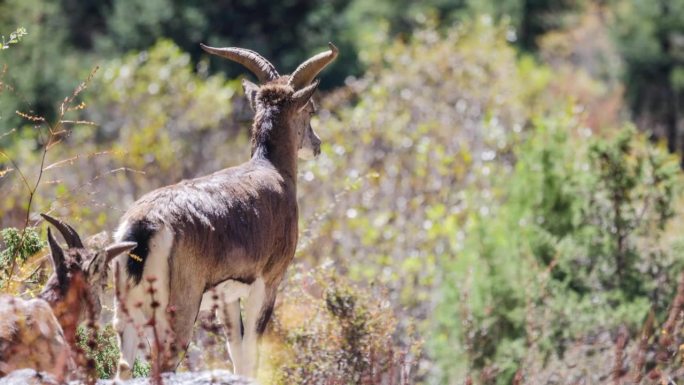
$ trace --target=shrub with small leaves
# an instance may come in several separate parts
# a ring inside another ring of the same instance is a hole
[[[149,363],[136,359],[133,366],[132,370],[132,374],[133,378],[137,378],[141,377],[145,378],[150,376],[151,370],[151,366]]]
[[[41,250],[45,244],[40,238],[38,231],[33,227],[27,227],[23,230],[12,227],[0,230],[0,235],[5,245],[4,250],[0,251],[0,269],[5,271],[11,267],[14,260],[21,263],[25,262],[28,258]]]
[[[111,325],[109,325],[103,329],[98,329],[96,335],[95,332],[82,325],[77,329],[77,343],[82,350],[86,359],[94,361],[96,371],[98,378],[105,379],[112,378],[116,372],[120,353],[115,331]],[[134,378],[143,377],[149,377],[150,373],[150,364],[146,362],[136,359],[132,369],[132,374]]]
[[[364,342],[368,339],[370,331],[368,327],[368,318],[369,314],[364,305],[358,306],[356,295],[349,287],[339,287],[335,286],[327,290],[325,299],[328,312],[333,316],[335,320],[339,325],[341,334],[345,348],[339,352],[340,361],[338,363],[339,367],[344,367],[352,373],[360,374],[368,370],[369,364],[368,358],[364,354]]]
[[[94,360],[96,372],[98,377],[103,379],[110,378],[116,373],[119,357],[119,352],[116,334],[112,326],[107,326],[106,328],[95,331],[81,325],[77,330],[77,339],[79,347],[83,350],[86,358]]]
[[[592,169],[596,170],[596,180],[592,187],[593,194],[588,201],[584,222],[598,229],[593,233],[602,235],[594,240],[595,250],[594,255],[608,254],[613,258],[603,258],[607,261],[597,269],[601,285],[608,289],[619,287],[628,298],[649,293],[653,288],[643,287],[649,282],[644,273],[656,267],[661,270],[659,257],[652,261],[639,247],[639,238],[657,241],[668,222],[674,215],[675,194],[682,189],[677,158],[668,155],[664,150],[647,144],[644,138],[640,138],[633,126],[619,132],[614,139],[596,141],[589,147],[589,155]],[[669,282],[674,287],[674,275]]]
[[[394,338],[397,320],[384,294],[376,293],[377,289],[357,286],[324,268],[298,273],[290,282],[282,303],[276,311],[275,334],[283,346],[278,357],[272,357],[271,365],[278,368],[275,383],[284,384],[358,384],[399,383],[400,379],[408,380],[402,373],[412,366],[410,357],[416,356],[420,348],[417,342],[408,346],[401,346]]]
[[[461,229],[463,242],[459,256],[444,267],[446,276],[434,315],[438,332],[428,341],[438,365],[436,372],[438,383],[475,374],[491,379],[480,383],[510,384],[520,370],[528,370],[531,361],[542,362],[550,357],[561,357],[580,340],[625,327],[635,333],[650,310],[660,319],[665,315],[682,265],[680,254],[682,238],[677,235],[668,235],[682,182],[676,158],[628,125],[609,135],[592,132],[582,125],[575,114],[570,111],[536,119],[513,153],[516,162],[513,168],[492,164],[487,180],[494,182],[485,194],[477,183],[464,192],[463,216]]]

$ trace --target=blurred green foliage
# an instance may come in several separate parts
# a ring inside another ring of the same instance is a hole
[[[87,109],[85,117],[89,120],[102,123],[92,131],[83,132],[87,140],[98,146],[112,148],[112,160],[134,170],[151,172],[164,178],[153,182],[168,184],[183,178],[218,169],[227,162],[236,161],[228,155],[222,155],[221,149],[222,143],[232,141],[240,132],[233,119],[232,100],[239,86],[237,81],[226,81],[222,75],[197,74],[193,71],[190,57],[169,40],[162,40],[148,51],[114,60],[102,68],[102,76],[93,85],[93,91],[86,101],[91,107]],[[152,186],[144,184],[146,177],[131,180],[139,183],[134,190],[150,190]]]
[[[34,207],[42,212],[52,209],[69,213],[76,218],[88,218],[79,231],[99,232],[101,226],[113,223],[126,207],[144,192],[160,186],[237,163],[249,154],[247,130],[250,116],[233,111],[233,104],[244,110],[245,105],[234,100],[239,81],[228,81],[221,75],[210,76],[193,72],[190,57],[169,41],[161,41],[144,54],[132,54],[102,66],[83,97],[83,105],[88,108],[70,111],[70,119],[81,123],[65,127],[65,134],[48,150],[43,176],[45,180],[34,199]],[[35,151],[35,135],[43,140],[48,129],[41,125],[27,125],[25,130],[8,133],[14,140],[14,144],[1,150],[20,167],[19,172],[11,166],[0,182],[3,191],[2,224],[16,224],[21,217],[26,196],[22,174],[32,181],[38,176],[41,153]],[[233,150],[226,151],[226,143],[234,145]]]
[[[378,53],[367,77],[352,87],[353,107],[339,109],[335,96],[324,106],[333,112],[328,119],[321,118],[319,131],[328,138],[321,159],[304,167],[304,182],[299,188],[307,199],[302,206],[304,236],[300,243],[302,256],[319,260],[332,256],[352,279],[371,282],[388,288],[391,302],[401,304],[400,331],[409,326],[409,318],[421,320],[419,327],[439,364],[454,368],[467,361],[458,346],[461,317],[447,316],[452,323],[444,328],[450,339],[444,351],[437,346],[436,300],[442,295],[449,299],[449,309],[454,311],[456,301],[441,289],[451,281],[457,263],[461,273],[469,272],[468,263],[483,257],[479,252],[464,255],[464,242],[470,242],[464,229],[468,219],[493,208],[491,203],[470,211],[468,191],[493,202],[492,184],[499,178],[497,164],[510,169],[513,149],[520,143],[526,122],[536,114],[546,112],[549,99],[542,93],[549,81],[548,72],[526,60],[518,60],[514,49],[506,41],[507,28],[493,26],[491,19],[486,18],[443,34],[433,29],[420,30],[409,43],[397,42]],[[483,310],[493,299],[520,295],[502,288],[495,293],[483,291],[477,294]],[[498,278],[482,271],[488,278],[481,285],[494,286]],[[449,373],[452,379],[463,378],[465,371]],[[500,268],[519,269],[519,264],[509,264]],[[434,367],[430,367],[434,380],[438,378]],[[486,235],[476,236],[481,241]]]
[[[664,226],[671,216],[676,194],[681,187],[677,160],[661,149],[654,148],[631,128],[620,131],[614,139],[594,138],[589,130],[576,125],[572,115],[541,120],[516,151],[517,164],[514,170],[495,172],[497,181],[485,195],[477,188],[467,192],[466,217],[459,231],[466,240],[458,257],[448,265],[441,304],[437,306],[437,337],[433,340],[436,357],[443,357],[442,380],[464,376],[468,372],[486,369],[497,373],[497,383],[508,383],[531,352],[531,337],[543,356],[562,356],[565,349],[583,336],[626,324],[636,331],[651,307],[662,317],[666,313],[682,262],[676,257],[682,241],[664,242]],[[454,346],[460,346],[462,360],[460,366],[453,365]],[[494,200],[481,197],[491,194]]]
[[[549,32],[570,29],[579,24],[582,12],[598,12],[613,31],[612,37],[624,62],[624,76],[628,98],[641,128],[650,128],[658,137],[667,138],[671,151],[681,148],[677,126],[683,80],[681,35],[684,30],[681,14],[684,7],[683,0],[644,1],[640,0],[583,1],[531,0],[433,0],[417,2],[388,0],[368,1],[329,0],[321,2],[306,0],[292,2],[242,1],[119,0],[115,1],[33,0],[11,0],[0,4],[0,22],[4,25],[31,26],[31,34],[24,37],[21,53],[3,56],[1,61],[11,68],[21,65],[23,71],[8,75],[4,80],[21,94],[0,93],[0,104],[7,107],[6,111],[18,110],[51,117],[55,110],[54,103],[104,57],[113,58],[150,48],[160,39],[169,39],[190,55],[195,65],[206,55],[199,48],[199,42],[222,46],[242,46],[254,49],[273,61],[283,74],[291,72],[304,58],[322,49],[329,40],[335,42],[344,53],[322,79],[324,89],[343,84],[348,75],[362,75],[370,60],[364,56],[375,43],[399,36],[405,41],[427,24],[434,23],[444,29],[484,14],[508,25],[507,39],[528,52],[535,53],[539,47],[539,39]],[[244,73],[239,66],[218,58],[209,58],[213,69],[224,71],[232,78]],[[5,117],[8,128],[18,126],[19,119],[11,114]]]
[[[306,57],[323,49],[329,40],[335,42],[344,53],[322,79],[324,89],[341,85],[349,75],[362,75],[365,63],[359,53],[385,30],[389,37],[399,36],[410,37],[414,30],[429,20],[434,20],[446,26],[485,11],[499,19],[507,18],[520,38],[510,36],[527,48],[535,48],[537,37],[546,32],[563,26],[564,15],[580,9],[574,2],[543,0],[528,1],[508,0],[503,2],[487,0],[432,0],[419,2],[387,0],[369,2],[361,0],[347,1],[342,0],[273,2],[262,0],[243,1],[119,0],[115,1],[81,0],[11,0],[0,4],[0,24],[31,26],[31,35],[26,37],[21,54],[1,58],[10,68],[22,65],[22,73],[12,74],[10,82],[22,91],[19,98],[0,99],[3,105],[9,106],[14,99],[14,109],[30,110],[39,115],[54,113],[53,103],[68,92],[68,88],[104,58],[120,57],[130,52],[149,49],[160,39],[170,39],[184,51],[190,53],[195,64],[204,55],[199,46],[200,42],[218,46],[242,46],[255,50],[271,60],[282,73],[290,73]],[[217,58],[211,58],[212,67],[227,72],[231,78],[244,73],[239,66]],[[12,126],[19,120],[10,120]]]
[[[619,50],[625,63],[624,80],[627,87],[627,96],[636,119],[643,126],[649,127],[658,137],[667,138],[669,150],[682,152],[684,145],[679,127],[681,119],[680,112],[684,106],[684,89],[682,81],[684,70],[684,45],[682,38],[684,31],[684,0],[660,0],[654,1],[632,0],[616,2],[616,20],[613,33]]]
[[[18,127],[21,121],[14,112],[18,111],[42,115],[51,120],[56,114],[56,105],[66,96],[70,94],[79,79],[84,77],[90,71],[89,64],[85,66],[82,59],[73,54],[73,49],[67,42],[63,27],[66,17],[56,1],[30,0],[9,0],[0,4],[0,25],[15,27],[22,26],[30,32],[22,38],[22,42],[10,50],[5,50],[0,57],[0,65],[6,66],[2,80],[3,85],[0,100],[2,123],[0,127],[3,133],[13,128]],[[13,137],[4,137],[0,143],[5,143]],[[18,70],[9,72],[10,68]]]

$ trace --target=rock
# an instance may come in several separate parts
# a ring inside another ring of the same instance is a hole
[[[189,372],[179,373],[166,373],[162,375],[162,381],[164,385],[259,385],[252,380],[245,377],[235,375],[230,372],[223,370],[214,370],[212,371]],[[53,377],[48,374],[29,369],[23,369],[12,372],[4,378],[0,378],[0,385],[60,385]],[[153,385],[149,378],[137,378],[125,381],[99,380],[96,385]],[[68,385],[81,385],[85,383],[78,381],[70,381]]]
[[[235,375],[228,371],[222,370],[214,370],[212,371],[189,372],[177,373],[166,373],[162,375],[163,384],[166,385],[258,385],[254,381],[245,377]],[[97,385],[148,385],[152,384],[148,378],[138,378],[126,381],[98,381]]]
[[[51,375],[44,372],[38,372],[32,369],[19,369],[21,370],[16,370],[10,373],[6,376],[0,379],[0,385],[60,385]]]

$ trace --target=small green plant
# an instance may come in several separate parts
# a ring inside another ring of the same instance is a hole
[[[97,376],[102,379],[110,378],[116,373],[119,357],[119,352],[116,334],[112,326],[108,326],[96,332],[82,325],[77,330],[77,338],[78,344],[84,352],[86,358],[94,360]]]
[[[145,378],[150,376],[151,369],[151,365],[147,362],[137,359],[136,359],[133,366],[132,371],[132,376],[135,378],[141,377]]]
[[[111,325],[97,331],[96,336],[94,331],[83,325],[77,329],[77,341],[84,354],[86,359],[94,361],[96,371],[98,378],[103,379],[112,378],[116,372],[120,354],[115,331]],[[132,369],[133,378],[142,377],[149,377],[150,373],[150,364],[137,358]]]

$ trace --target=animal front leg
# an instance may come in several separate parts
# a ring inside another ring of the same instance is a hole
[[[114,327],[117,332],[118,345],[120,350],[120,355],[116,378],[119,379],[129,379],[132,375],[132,370],[136,357],[140,355],[139,350],[141,346],[143,329],[145,322],[145,316],[139,307],[130,305],[134,302],[135,294],[129,297],[118,299],[116,305],[116,313],[114,319]]]
[[[138,349],[139,339],[138,333],[135,327],[130,324],[126,324],[117,327],[118,331],[118,340],[120,348],[120,358],[116,378],[123,379],[127,379],[131,378],[132,370]]]

